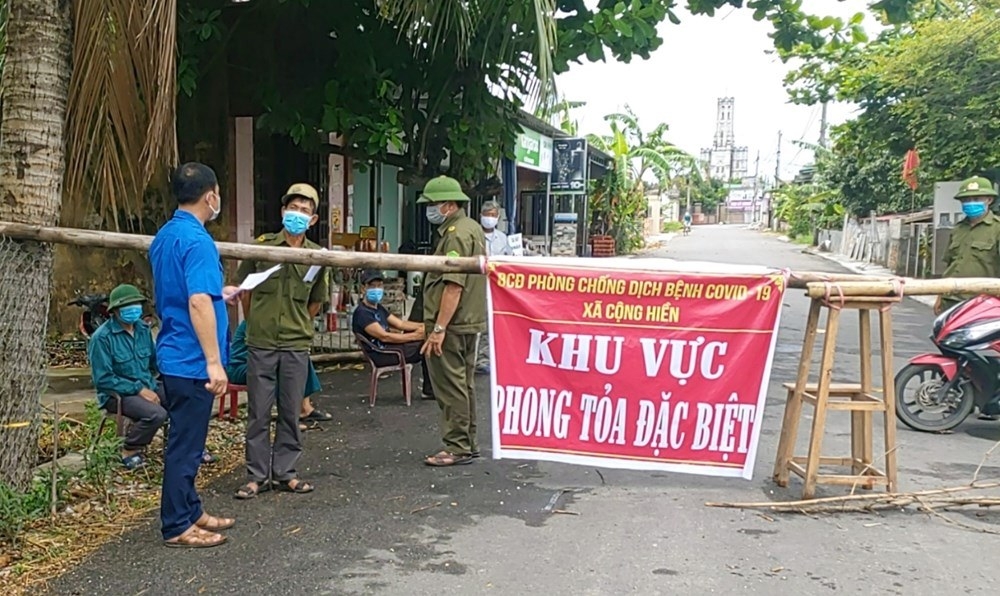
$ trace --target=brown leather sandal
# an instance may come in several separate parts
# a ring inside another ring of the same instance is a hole
[[[436,454],[425,458],[424,463],[429,466],[436,467],[446,467],[456,465],[463,465],[472,463],[474,459],[472,455],[457,455],[446,451],[442,451]]]
[[[204,513],[203,514],[196,523],[196,526],[201,529],[210,532],[217,532],[232,528],[235,524],[237,520],[230,518],[220,518]]]
[[[221,545],[226,542],[227,538],[223,535],[203,530],[194,525],[179,536],[164,541],[164,545],[171,548],[209,548]]]

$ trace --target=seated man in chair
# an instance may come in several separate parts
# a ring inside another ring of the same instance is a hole
[[[122,416],[133,422],[125,437],[121,454],[123,466],[130,471],[145,466],[144,452],[158,429],[167,421],[167,413],[161,402],[164,397],[163,386],[158,382],[155,358],[155,345],[150,326],[143,319],[143,305],[147,300],[134,285],[122,284],[113,289],[109,296],[108,312],[113,316],[93,333],[88,345],[88,355],[99,406],[111,415],[121,410]],[[202,464],[213,464],[217,459],[206,450],[202,456]]]
[[[96,389],[99,406],[109,413],[116,413],[119,408],[123,416],[134,421],[125,438],[121,454],[124,467],[132,471],[145,465],[144,450],[167,418],[167,412],[161,404],[164,395],[162,386],[157,380],[154,343],[149,326],[142,320],[143,308],[146,298],[132,285],[122,284],[110,292],[108,309],[112,316],[93,333],[88,346],[88,357],[91,365],[93,385]]]
[[[426,365],[420,351],[424,338],[424,327],[422,323],[403,320],[392,314],[381,304],[384,294],[384,279],[379,271],[367,270],[362,273],[363,299],[353,313],[352,322],[353,331],[367,339],[380,351],[367,353],[377,367],[390,366],[400,363],[398,357],[394,354],[382,352],[389,351],[401,353],[406,363],[411,364],[421,363],[422,372],[422,399],[435,399]]]

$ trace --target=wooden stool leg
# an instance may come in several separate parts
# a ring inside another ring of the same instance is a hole
[[[826,410],[832,378],[836,341],[839,325],[840,310],[829,307],[828,312],[826,330],[821,360],[816,398],[816,404],[807,459],[806,474],[802,499],[813,498],[815,491],[819,469],[823,436],[825,429]]]
[[[807,384],[813,349],[817,333],[820,313],[822,303],[814,298],[811,302],[807,321],[795,389],[793,394],[789,397],[786,403],[773,476],[773,480],[781,487],[787,486],[789,477],[788,465],[793,457],[802,407],[802,395]]]
[[[893,342],[891,315],[891,310],[880,311],[880,347],[882,356],[883,398],[885,407],[884,416],[885,471],[887,479],[887,490],[891,493],[897,491],[896,441],[895,389],[894,385]]]
[[[863,474],[869,471],[873,463],[873,436],[872,413],[868,411],[852,411],[851,417],[852,469],[853,474]],[[860,367],[860,394],[864,395],[872,393],[872,333],[870,313],[870,309],[859,309]],[[873,487],[873,483],[869,482],[862,486],[869,489]]]

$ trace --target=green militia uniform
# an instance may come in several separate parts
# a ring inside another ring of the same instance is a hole
[[[433,332],[446,284],[453,283],[463,288],[459,304],[445,332],[441,356],[428,356],[427,361],[436,398],[441,409],[441,432],[445,450],[455,455],[470,455],[478,452],[476,433],[476,401],[474,383],[477,335],[486,330],[486,277],[480,274],[446,273],[431,272],[426,275],[424,282],[423,322],[428,336]],[[440,225],[437,232],[440,237],[434,256],[469,257],[485,256],[485,237],[480,224],[467,216],[463,209],[459,209]]]
[[[287,482],[297,477],[296,464],[302,451],[299,417],[310,368],[310,352],[315,331],[313,318],[309,313],[308,305],[327,302],[330,294],[327,272],[324,268],[309,281],[304,281],[310,266],[286,263],[252,291],[250,312],[247,317],[246,342],[248,349],[248,414],[246,436],[246,456],[249,481],[259,483],[269,480]],[[245,279],[248,274],[268,270],[274,264],[247,260],[242,263],[237,273],[238,279]],[[261,235],[257,240],[259,244],[276,247],[289,246],[286,235],[283,230],[277,233]],[[270,439],[270,416],[276,401],[278,410],[273,446]],[[316,250],[321,247],[306,238],[302,248]]]
[[[958,222],[953,229],[945,257],[946,268],[942,277],[979,277],[996,278],[1000,277],[1000,218],[990,210],[979,222],[971,224],[967,218]],[[972,294],[952,294],[942,296],[942,310],[975,296]]]

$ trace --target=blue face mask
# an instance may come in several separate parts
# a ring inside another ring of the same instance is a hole
[[[133,324],[141,320],[143,309],[141,305],[136,304],[134,305],[129,305],[118,308],[118,316],[121,321],[126,324]]]
[[[368,288],[365,293],[365,299],[370,303],[375,304],[379,304],[382,300],[384,296],[384,288]]]
[[[978,201],[962,202],[962,211],[967,217],[976,218],[983,216],[986,212],[986,206],[985,202]]]
[[[286,211],[283,216],[282,224],[287,233],[296,236],[304,234],[308,228],[311,220],[311,216],[295,211]]]

